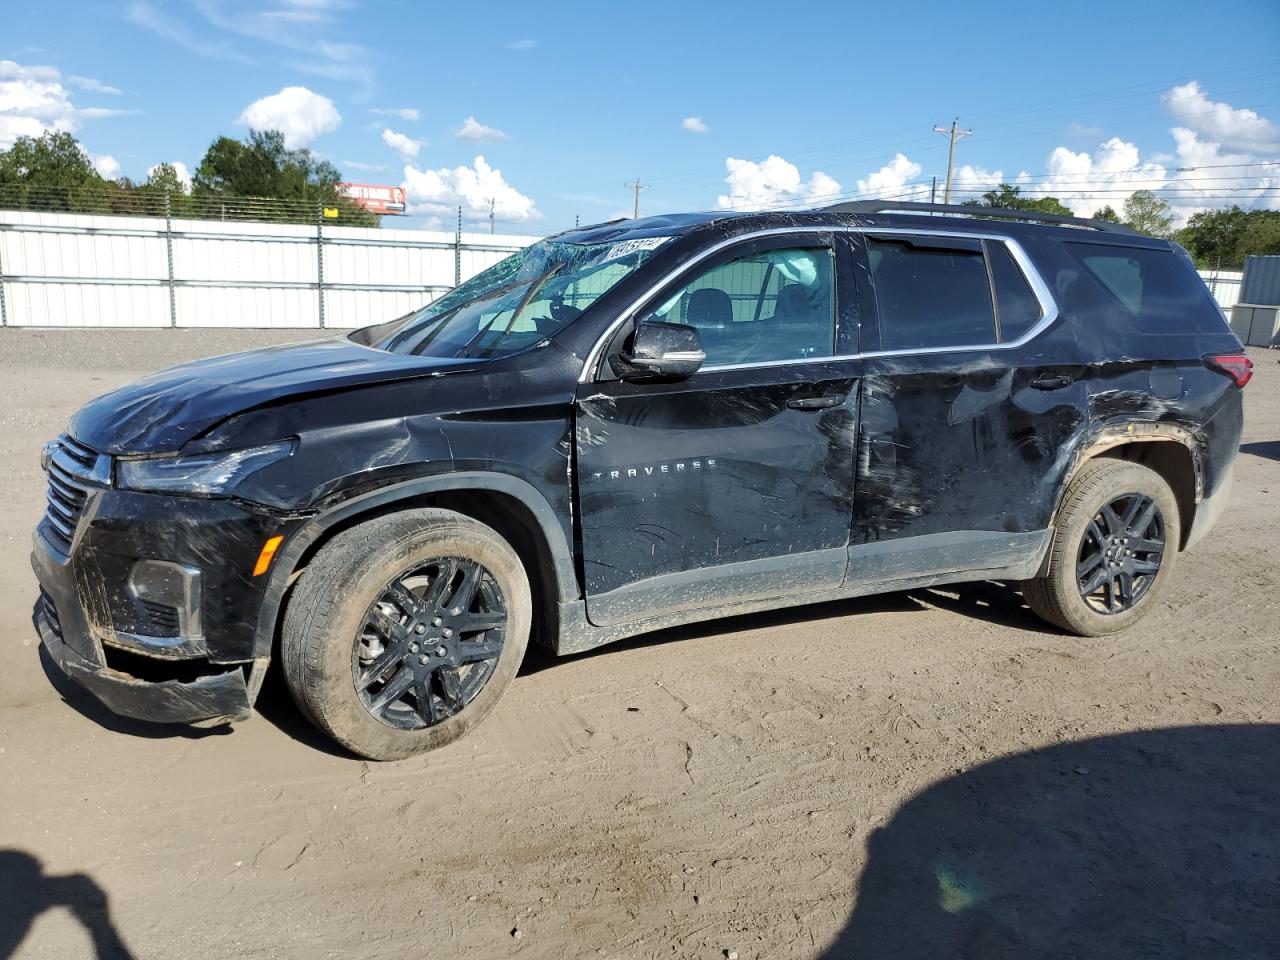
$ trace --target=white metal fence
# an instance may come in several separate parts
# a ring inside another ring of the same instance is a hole
[[[536,237],[293,224],[84,215],[0,210],[0,323],[11,326],[70,327],[357,327],[393,318],[422,305],[505,256],[535,241]]]
[[[1242,271],[1202,270],[1200,273],[1221,308],[1229,313],[1232,307],[1238,302],[1240,296],[1243,276]]]
[[[0,325],[44,327],[275,327],[353,328],[390,319],[430,302],[458,283],[537,239],[529,236],[254,222],[87,215],[0,210]],[[1228,312],[1240,296],[1242,272],[1200,271],[1218,302]]]

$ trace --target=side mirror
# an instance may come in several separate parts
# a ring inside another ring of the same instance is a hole
[[[658,377],[684,378],[694,374],[706,359],[697,329],[688,325],[650,320],[642,320],[637,323],[629,346],[619,356],[622,368],[619,372],[624,379],[638,379]]]

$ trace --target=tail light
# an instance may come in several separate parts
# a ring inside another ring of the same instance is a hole
[[[1253,364],[1249,357],[1243,354],[1208,355],[1204,359],[1209,367],[1230,377],[1237,386],[1243,388],[1251,379],[1253,372]]]

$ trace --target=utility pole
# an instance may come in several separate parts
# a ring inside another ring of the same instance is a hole
[[[490,232],[492,236],[496,231],[495,227],[496,213],[496,198],[489,198],[489,206]]]
[[[936,203],[936,195],[937,177],[933,176],[931,179],[931,188],[930,203],[932,204]]]
[[[951,193],[955,148],[957,140],[972,134],[971,130],[958,130],[958,118],[955,118],[949,129],[942,127],[934,126],[932,131],[949,137],[950,144],[944,195],[944,204],[950,205],[951,201]]]
[[[641,191],[649,189],[649,185],[645,185],[641,184],[638,177],[634,183],[624,183],[624,188],[629,189],[634,191],[634,218],[639,219],[639,195]]]

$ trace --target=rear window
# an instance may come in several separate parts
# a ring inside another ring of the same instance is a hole
[[[1105,290],[1113,303],[1120,307],[1137,328],[1148,333],[1184,333],[1208,331],[1221,332],[1225,323],[1205,284],[1188,261],[1172,250],[1164,250],[1071,242],[1063,244]]]

